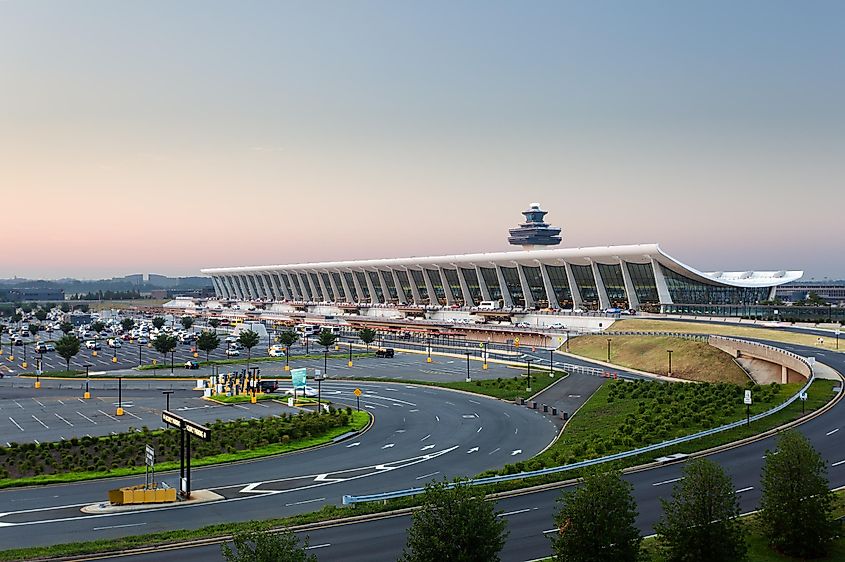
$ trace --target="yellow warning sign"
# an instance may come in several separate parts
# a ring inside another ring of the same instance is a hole
[[[360,396],[362,393],[361,389],[359,388],[355,388],[353,392],[356,396]]]

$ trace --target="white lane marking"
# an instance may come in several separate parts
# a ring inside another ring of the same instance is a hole
[[[118,525],[100,527],[96,527],[91,530],[95,531],[111,529],[123,528],[147,525],[146,521],[141,523],[138,523]]]
[[[371,405],[370,405],[365,405],[365,408],[373,409],[374,411],[375,407]]]
[[[97,411],[108,417],[114,421],[118,421],[116,418],[101,410],[99,410]]]
[[[505,417],[511,418],[510,417],[510,415],[506,412],[504,412]]]
[[[522,451],[521,449],[517,449],[513,451],[512,451],[510,455],[511,456],[515,456],[522,453]]]
[[[477,431],[477,433],[480,433],[482,431],[483,427],[484,426],[480,426]]]
[[[840,465],[845,464],[845,460],[842,460],[831,464],[831,467],[839,466]]]
[[[412,409],[408,411],[412,413],[416,412],[419,412],[419,410],[417,409]]]
[[[835,429],[830,431],[826,433],[826,436],[829,436],[839,431],[839,428],[837,428]]]
[[[431,434],[428,434],[419,441],[422,441],[420,442],[425,441],[431,437]]]
[[[361,445],[360,444],[360,442],[355,442],[345,446],[348,448],[349,448]]]
[[[439,416],[437,415],[435,415],[436,421],[439,422],[440,420]]]
[[[76,411],[76,413],[91,423],[95,425],[97,425],[97,422],[96,422],[90,418],[78,411]]]
[[[54,413],[55,416],[62,421],[68,425],[68,426],[73,427],[73,424],[63,417],[57,413]]]
[[[735,494],[736,493],[741,493],[749,491],[755,489],[753,488],[755,487],[752,486],[748,487],[736,490]]]
[[[325,543],[318,545],[314,545],[306,547],[305,550],[310,550],[322,548],[331,546],[331,543]]]
[[[487,454],[491,455],[497,452],[502,449],[499,447],[498,447],[489,453]]]
[[[537,508],[524,508],[526,509],[517,510],[509,512],[507,512],[499,514],[500,517],[505,517],[513,515],[515,515],[532,511],[532,509],[539,509]]]
[[[24,431],[24,429],[11,417],[7,418],[17,427],[22,431]]]
[[[473,447],[467,451],[467,454],[470,454],[478,451],[479,449],[479,447]]]
[[[434,448],[435,446],[434,444],[430,444],[430,445],[425,446],[420,449],[422,451],[428,450]]]
[[[389,443],[385,445],[381,448],[384,449],[391,448],[395,446],[395,444],[393,443]]]
[[[519,429],[517,426],[515,429],[515,433],[514,433],[515,435],[518,434]]]
[[[321,498],[317,498],[309,500],[304,500],[302,501],[285,504],[286,506],[299,505],[317,502],[325,500],[324,496]]]
[[[471,399],[467,400],[471,403],[478,405],[482,404],[481,403],[477,401]]]
[[[546,534],[552,533],[559,532],[559,529],[555,528],[554,529],[546,530],[541,533]]]
[[[258,482],[254,483],[250,483],[239,491],[239,493],[264,493],[264,491],[258,490],[256,492],[255,488],[261,485],[263,482]]]
[[[13,401],[19,408],[24,409],[24,408],[17,400],[13,400]]]
[[[396,430],[395,433],[404,433],[407,431],[404,429],[398,429],[400,430]]]
[[[677,482],[684,479],[684,477],[680,477],[678,478],[672,479],[654,483],[651,485],[655,486],[658,486],[671,483]]]
[[[35,398],[33,398],[34,401],[39,404],[42,408],[45,407],[44,404],[37,399]]]
[[[385,401],[389,400],[389,401],[411,406],[417,406],[417,404],[411,402],[405,401],[391,397],[384,397],[371,393],[363,394],[363,398],[367,398],[385,400]]]
[[[440,473],[439,471],[437,471],[414,478],[417,480],[425,479],[436,475]]]
[[[467,419],[473,419],[479,417],[475,414],[471,414],[473,415],[462,415],[462,418]]]
[[[125,413],[130,416],[139,420],[143,419],[142,418],[134,414],[128,410],[124,410]]]

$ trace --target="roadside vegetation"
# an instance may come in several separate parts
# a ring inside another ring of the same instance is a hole
[[[218,359],[199,362],[200,367],[219,365],[245,365],[248,363],[254,364],[264,362],[285,362],[285,356],[274,357],[264,356],[250,358]],[[312,354],[291,355],[289,361],[324,359],[323,353],[310,353]],[[162,364],[155,365],[147,364],[135,368],[135,370],[142,371],[161,369],[163,368]],[[337,353],[328,355],[328,360],[348,360],[348,354],[343,354]],[[353,353],[353,358],[373,357],[373,353]],[[176,367],[184,367],[184,364],[177,364]]]
[[[803,345],[811,347],[817,347],[836,352],[835,338],[833,334],[823,338],[823,344],[819,345],[818,336],[779,329],[771,329],[763,327],[757,327],[749,322],[741,324],[718,324],[710,322],[677,321],[667,320],[634,319],[623,319],[615,322],[608,328],[607,332],[634,331],[690,333],[741,337]],[[845,352],[845,339],[840,344],[840,351]]]
[[[543,390],[555,382],[566,376],[563,371],[555,371],[553,378],[548,371],[531,371],[531,391],[527,390],[528,379],[526,373],[512,377],[501,377],[494,379],[477,379],[470,382],[460,381],[428,381],[392,378],[357,377],[346,379],[342,377],[332,377],[341,380],[379,382],[382,383],[392,383],[411,384],[444,388],[464,391],[509,401],[514,401],[518,398],[527,398]]]
[[[713,383],[722,382],[744,385],[749,379],[746,373],[733,359],[729,354],[704,342],[674,337],[616,335],[609,334],[598,336],[579,336],[570,340],[569,347],[571,353],[600,361],[607,361],[608,353],[608,339],[610,339],[610,362],[617,365],[669,377],[669,354],[667,350],[671,350],[672,372],[670,376],[681,379]]]
[[[64,441],[44,443],[11,443],[9,447],[0,447],[0,488],[27,485],[77,481],[105,477],[144,473],[144,448],[147,443],[155,447],[158,460],[156,470],[163,471],[179,468],[179,431],[171,429],[152,431],[144,427],[139,430],[111,436],[74,438]],[[329,414],[312,413],[293,415],[289,414],[252,420],[219,421],[209,424],[213,438],[207,441],[197,440],[193,447],[193,466],[201,466],[268,456],[323,444],[346,432],[363,429],[370,422],[369,414],[347,408],[343,410],[332,409]]]

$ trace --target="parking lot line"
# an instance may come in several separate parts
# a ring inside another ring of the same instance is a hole
[[[95,425],[97,425],[97,422],[96,422],[90,418],[78,411],[76,411],[76,413],[91,423]]]
[[[49,426],[48,426],[38,418],[34,415],[31,415],[31,417],[37,421],[40,424],[47,429],[49,429]]]
[[[117,418],[116,418],[101,410],[99,410],[97,411],[108,417],[114,421],[118,421]]]
[[[10,415],[9,420],[17,427],[22,431],[24,431],[24,430]]]
[[[63,417],[57,413],[54,413],[55,416],[62,421],[71,427],[73,427],[73,424]]]

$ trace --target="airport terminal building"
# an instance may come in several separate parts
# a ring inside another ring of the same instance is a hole
[[[534,203],[524,214],[526,221],[510,231],[510,244],[522,246],[519,251],[423,257],[203,269],[203,274],[210,275],[217,297],[242,301],[273,301],[344,306],[414,306],[473,307],[483,302],[499,307],[514,309],[604,310],[610,308],[656,310],[683,305],[751,305],[773,299],[777,286],[799,279],[803,271],[783,271],[701,272],[671,257],[654,244],[562,249],[548,247],[560,243],[560,229],[542,222],[546,212]]]

